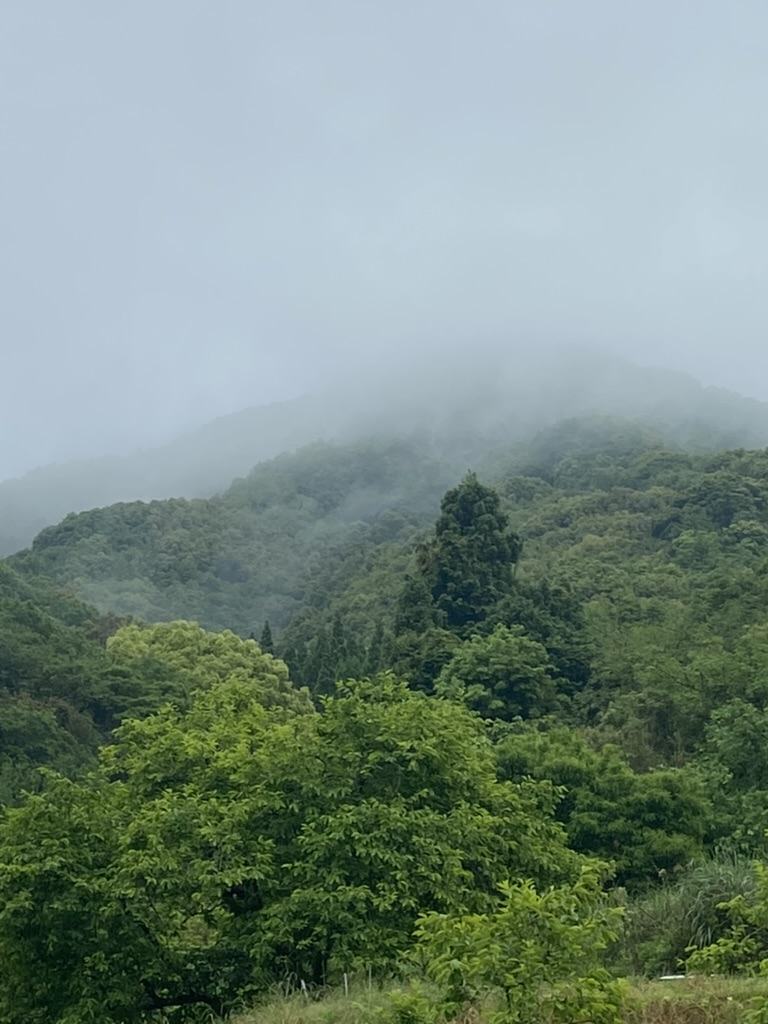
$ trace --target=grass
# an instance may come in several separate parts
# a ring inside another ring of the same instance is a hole
[[[768,999],[768,980],[760,978],[715,978],[700,976],[692,976],[681,980],[642,982],[633,985],[631,1002],[626,1017],[627,1024],[741,1024],[756,998]]]
[[[722,852],[705,860],[674,879],[674,883],[658,887],[646,895],[629,901],[621,946],[615,951],[624,973],[640,975],[674,973],[679,970],[679,964],[687,958],[689,947],[702,948],[714,943],[728,929],[729,915],[721,906],[740,895],[750,897],[755,888],[754,863],[749,859],[733,853]]]
[[[742,1024],[753,1000],[761,997],[768,1002],[768,979],[748,978],[714,978],[693,976],[679,980],[632,983],[630,999],[624,1016],[625,1024]],[[335,990],[315,1000],[300,995],[281,996],[246,1014],[232,1019],[231,1024],[382,1024],[391,1022],[394,1018],[384,1010],[388,1002],[387,990],[360,988],[351,988],[348,995]],[[482,1019],[477,1019],[476,1024],[483,1024]]]
[[[319,998],[309,998],[300,994],[279,996],[246,1014],[232,1018],[231,1024],[380,1024],[385,995],[381,988],[355,987],[346,994],[342,991],[332,991]]]

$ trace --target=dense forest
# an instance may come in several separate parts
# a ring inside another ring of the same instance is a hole
[[[658,425],[591,415],[553,425],[525,441],[488,444],[464,467],[420,436],[317,444],[262,462],[216,497],[127,502],[70,515],[37,534],[30,548],[0,562],[0,797],[7,810],[0,831],[0,1022],[200,1021],[248,1005],[288,978],[312,987],[337,984],[345,973],[410,980],[386,1011],[391,1021],[444,1021],[497,992],[499,1021],[548,1019],[617,1021],[622,1007],[621,975],[685,970],[756,971],[768,957],[768,848],[768,449],[694,447]]]

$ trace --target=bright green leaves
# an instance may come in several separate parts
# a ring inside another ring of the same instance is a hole
[[[0,954],[5,968],[0,976],[0,1020],[62,1021],[74,1018],[75,1006],[82,1014],[80,1019],[89,1023],[104,1020],[104,1006],[117,1011],[141,1000],[143,994],[136,980],[119,971],[123,949],[133,958],[142,958],[146,951],[144,941],[121,906],[120,895],[110,876],[115,859],[117,838],[124,819],[120,787],[101,785],[81,786],[57,779],[44,795],[30,798],[24,807],[9,812],[3,825],[0,864]]]
[[[290,756],[284,751],[274,786],[285,794],[285,825],[278,815],[272,819],[284,836],[290,827],[298,828],[283,857],[289,889],[276,890],[269,917],[278,925],[280,939],[272,956],[284,959],[285,969],[319,980],[332,969],[349,969],[360,963],[390,967],[408,947],[415,916],[425,908],[483,909],[498,882],[510,869],[549,878],[568,870],[572,862],[555,827],[540,809],[543,796],[526,788],[497,783],[492,751],[476,720],[460,707],[412,693],[405,685],[386,677],[373,683],[348,683],[325,702],[323,715],[296,721]]]
[[[0,980],[0,1020],[62,1022],[75,1019],[109,1021],[141,1020],[155,1008],[206,1006],[219,1011],[288,972],[317,983],[362,963],[382,971],[397,963],[410,947],[416,917],[430,911],[459,915],[493,910],[498,884],[507,877],[534,877],[544,884],[572,876],[577,862],[548,813],[553,797],[547,784],[497,782],[493,753],[478,720],[457,704],[426,698],[393,679],[345,684],[319,714],[275,714],[265,708],[254,680],[234,676],[197,691],[187,712],[168,706],[144,720],[127,721],[118,731],[116,744],[103,752],[101,771],[79,786],[59,781],[9,816],[0,833],[0,949],[10,968]]]
[[[616,938],[621,912],[605,906],[599,878],[594,868],[585,868],[573,883],[539,889],[530,881],[503,883],[497,905],[490,913],[455,916],[432,913],[421,918],[418,925],[419,947],[429,972],[444,993],[446,1017],[450,1018],[486,1000],[491,993],[500,995],[500,1006],[484,1018],[491,1024],[530,1024],[537,1021],[557,1022],[592,1021],[596,1024],[619,1024],[623,999],[622,985],[612,978],[600,959],[605,949]]]
[[[154,711],[163,700],[172,700],[182,707],[188,707],[191,693],[229,679],[238,679],[249,683],[261,702],[267,707],[301,712],[311,710],[308,693],[294,689],[289,680],[287,665],[268,654],[264,654],[254,640],[244,640],[228,630],[218,633],[206,631],[194,622],[178,621],[146,627],[131,625],[123,627],[109,640],[107,651],[113,677],[117,679],[129,678],[135,693],[135,700],[126,699],[123,714],[129,713],[134,717]],[[125,691],[116,686],[116,700],[125,697]]]

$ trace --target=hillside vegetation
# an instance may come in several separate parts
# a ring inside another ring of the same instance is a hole
[[[31,548],[0,564],[0,799],[10,807],[0,828],[0,1022],[194,1021],[244,1007],[290,980],[318,990],[349,975],[410,980],[376,1011],[383,1020],[429,1024],[483,1012],[491,1022],[592,1020],[616,1024],[629,1014],[617,975],[681,970],[756,972],[768,958],[766,839],[768,816],[768,450],[689,451],[654,426],[594,416],[551,427],[526,443],[489,447],[471,471],[413,440],[317,444],[261,464],[216,498],[125,503],[70,516],[39,534]]]

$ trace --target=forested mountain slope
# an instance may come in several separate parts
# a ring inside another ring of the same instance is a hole
[[[215,636],[190,623],[157,626],[154,630],[140,629],[114,614],[102,615],[67,591],[52,587],[44,581],[16,574],[6,563],[0,562],[0,806],[17,800],[23,790],[38,791],[44,783],[37,769],[43,767],[74,777],[95,766],[97,748],[110,740],[112,731],[125,717],[145,717],[169,700],[184,708],[192,692],[233,676],[258,683],[259,698],[267,707],[287,707],[299,711],[310,709],[309,695],[293,693],[285,666],[262,654],[255,643],[224,632]]]
[[[458,472],[499,445],[532,438],[542,428],[567,418],[589,414],[620,415],[652,422],[671,440],[695,450],[768,444],[768,405],[724,391],[702,387],[692,376],[634,365],[623,359],[588,350],[545,351],[537,357],[518,348],[489,352],[474,346],[465,353],[396,367],[379,367],[317,395],[248,409],[219,419],[167,445],[119,457],[108,457],[35,469],[24,477],[0,483],[0,555],[28,546],[36,532],[71,512],[120,502],[178,497],[207,497],[227,487],[233,478],[247,474],[256,463],[320,440],[352,441],[373,437],[417,437],[436,457],[450,459]]]
[[[38,535],[31,550],[9,559],[15,569],[68,587],[101,609],[147,619],[196,618],[210,628],[232,628],[246,635],[268,619],[280,631],[298,614],[367,602],[371,617],[386,612],[414,539],[435,517],[441,495],[462,473],[413,443],[384,441],[349,445],[316,445],[260,465],[218,498],[121,504],[69,517]],[[625,421],[586,419],[548,430],[529,444],[499,450],[478,466],[481,477],[496,486],[524,543],[519,576],[561,583],[591,599],[625,570],[637,586],[639,574],[651,567],[679,580],[679,586],[699,571],[756,572],[768,523],[764,453],[741,450],[697,456],[671,447],[654,431]]]
[[[495,717],[538,716],[557,711],[618,741],[637,767],[682,763],[708,739],[713,709],[745,697],[747,683],[758,696],[768,677],[760,652],[768,648],[768,453],[744,450],[695,455],[671,448],[649,430],[617,421],[585,420],[551,429],[528,446],[498,453],[481,468],[481,478],[493,485],[521,547],[513,579],[501,585],[500,605],[486,625],[521,628],[536,647],[516,651],[556,683],[547,698],[502,698]],[[192,618],[208,627],[258,635],[269,619],[278,651],[288,659],[294,681],[319,694],[332,688],[334,679],[394,666],[416,686],[431,690],[463,639],[424,604],[418,568],[429,561],[429,526],[437,515],[440,496],[456,479],[451,469],[408,443],[380,443],[346,446],[316,446],[260,466],[218,499],[119,505],[71,517],[41,533],[31,550],[10,560],[18,571],[69,587],[101,608],[150,620]]]
[[[119,625],[113,617],[104,617],[66,592],[56,591],[28,578],[22,579],[5,564],[0,562],[0,804],[16,798],[22,788],[39,788],[38,766],[45,766],[70,774],[94,763],[96,749],[112,724],[103,676],[106,665],[102,640]]]
[[[37,536],[31,551],[14,557],[11,563],[33,574],[47,577],[59,584],[71,584],[79,594],[99,607],[151,621],[194,617],[210,628],[233,628],[246,635],[268,619],[280,629],[313,598],[309,592],[313,575],[323,565],[333,572],[348,559],[361,564],[431,520],[445,488],[456,478],[454,469],[404,441],[342,446],[317,445],[260,465],[218,498],[120,504],[71,516]]]
[[[0,1015],[19,1020],[14,1000],[22,990],[30,1013],[63,1006],[79,1020],[89,1005],[109,1006],[114,1021],[177,1006],[180,1020],[193,1021],[195,1004],[222,1012],[292,974],[322,984],[356,965],[387,978],[411,955],[419,914],[471,914],[483,928],[499,909],[499,881],[508,877],[528,910],[539,897],[515,888],[532,877],[549,903],[576,888],[580,907],[607,908],[600,884],[629,909],[622,939],[592,965],[608,983],[605,955],[636,973],[672,969],[719,937],[752,964],[761,946],[742,947],[722,903],[742,893],[760,915],[768,901],[748,858],[765,857],[768,805],[768,450],[685,451],[652,426],[590,416],[553,426],[526,443],[490,449],[471,472],[436,457],[432,448],[399,439],[313,446],[258,466],[218,498],[121,504],[69,517],[38,535],[32,549],[0,563],[0,803],[22,805],[0,819],[0,945],[13,964],[0,989]],[[153,620],[199,618],[213,633],[190,621],[133,623],[115,613]],[[49,988],[19,985],[32,971],[45,972]],[[46,783],[39,765],[62,773]]]

